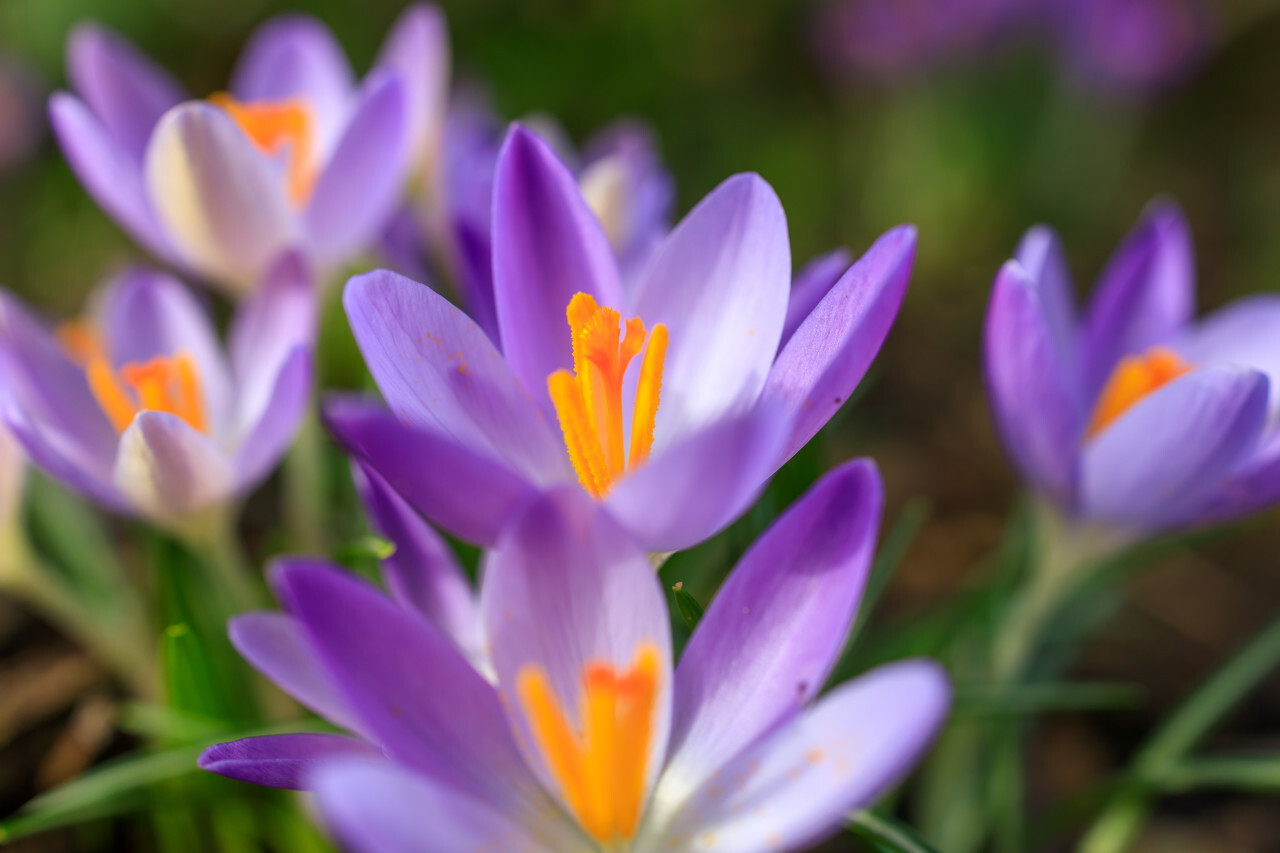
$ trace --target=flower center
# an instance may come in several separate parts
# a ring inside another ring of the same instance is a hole
[[[1186,362],[1174,350],[1158,346],[1151,348],[1141,355],[1126,357],[1119,362],[1098,397],[1085,434],[1086,439],[1093,439],[1130,408],[1146,396],[1194,369],[1193,365]]]
[[[590,662],[583,670],[578,719],[581,727],[574,727],[550,684],[546,671],[536,663],[525,664],[517,673],[516,688],[522,710],[528,719],[536,746],[570,810],[588,834],[603,844],[634,837],[642,810],[659,676],[659,652],[651,642],[640,645],[629,668],[622,672],[607,662]]]
[[[157,356],[144,363],[127,363],[117,371],[112,366],[98,334],[89,321],[81,320],[65,324],[58,329],[58,337],[72,360],[84,369],[91,392],[117,432],[122,433],[141,410],[160,411],[177,416],[197,431],[207,433],[208,427],[198,370],[194,357],[184,350],[171,356]]]
[[[300,98],[275,101],[241,102],[227,93],[216,93],[209,97],[210,102],[226,111],[258,149],[273,157],[286,152],[286,177],[289,200],[296,206],[303,206],[310,197],[317,177],[314,116],[309,104]]]
[[[667,341],[667,327],[657,323],[647,335],[644,325],[637,317],[626,321],[623,335],[621,317],[617,310],[599,306],[591,295],[579,292],[572,298],[566,311],[573,341],[574,371],[558,370],[548,378],[548,387],[574,468],[585,489],[596,498],[604,497],[617,479],[645,462],[649,456],[658,406]],[[644,350],[633,406],[629,454],[625,450],[622,387],[628,364]]]

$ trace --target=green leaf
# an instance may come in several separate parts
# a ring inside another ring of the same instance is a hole
[[[693,596],[684,589],[682,582],[678,582],[671,586],[678,611],[690,631],[694,629],[704,613],[703,609]]]
[[[140,702],[125,702],[117,712],[116,725],[120,730],[150,740],[178,743],[184,743],[216,737],[227,731],[227,725],[220,720],[162,705]]]
[[[1141,688],[1134,685],[1103,683],[1043,683],[1039,684],[972,685],[957,685],[953,715],[957,717],[1010,716],[1036,715],[1048,712],[1112,710],[1131,708],[1141,703],[1144,694]]]
[[[1169,773],[1161,780],[1148,780],[1153,784],[1159,784],[1165,792],[1178,793],[1203,789],[1222,789],[1274,795],[1280,794],[1280,755],[1268,755],[1218,757],[1189,760]]]
[[[846,828],[853,834],[867,842],[883,853],[939,853],[935,849],[919,838],[914,832],[903,825],[888,818],[866,811],[860,811],[846,817]]]
[[[358,561],[381,561],[389,558],[397,551],[394,543],[384,538],[370,534],[367,534],[340,544],[333,553],[333,560],[348,566]]]

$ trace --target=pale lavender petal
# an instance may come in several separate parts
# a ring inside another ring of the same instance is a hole
[[[197,760],[200,768],[229,778],[262,786],[294,790],[310,790],[313,776],[320,767],[339,760],[357,758],[372,761],[382,757],[377,749],[363,741],[345,736],[321,733],[301,733],[253,737],[215,745],[205,750]]]
[[[319,769],[313,781],[319,807],[327,824],[345,847],[353,853],[457,853],[461,851],[509,851],[513,853],[588,853],[594,849],[561,815],[553,837],[542,840],[531,834],[518,818],[449,785],[392,765],[352,761]]]
[[[566,451],[553,419],[547,418],[537,402],[536,391],[515,377],[484,332],[466,315],[429,288],[384,270],[351,278],[343,297],[350,325],[370,371],[394,414],[405,423],[447,435],[459,444],[508,463],[528,479],[546,486],[572,478]]]
[[[1084,367],[1084,393],[1091,398],[1100,391],[1115,365],[1121,357],[1142,352],[1154,345],[1166,344],[1186,326],[1194,312],[1195,260],[1188,226],[1180,210],[1170,202],[1157,202],[1152,205],[1112,258],[1102,275],[1089,307],[1080,343]]]
[[[1205,522],[1225,522],[1261,510],[1280,501],[1280,433],[1273,428],[1252,457],[1233,472],[1204,500],[1203,504],[1190,509],[1177,523],[1194,524]]]
[[[945,673],[932,661],[915,660],[886,665],[834,690],[807,713],[758,742],[721,769],[716,781],[701,788],[671,824],[664,840],[697,839],[692,849],[709,853],[743,853],[803,849],[836,830],[849,812],[870,805],[905,777],[924,752],[946,717],[951,694]]]
[[[276,376],[276,383],[272,391],[268,407],[250,431],[241,438],[235,460],[235,473],[238,492],[247,492],[267,476],[288,450],[310,406],[314,382],[311,350],[299,345],[290,355]]]
[[[736,519],[751,503],[763,487],[786,440],[790,422],[786,414],[768,406],[760,406],[746,414],[714,423],[654,458],[619,481],[607,495],[606,506],[650,552],[666,552],[687,548],[708,538]]]
[[[1273,414],[1280,408],[1280,296],[1272,294],[1257,294],[1236,301],[1210,314],[1192,327],[1174,344],[1182,356],[1191,363],[1201,365],[1224,364],[1257,369],[1267,374],[1271,384],[1271,398],[1269,407]]]
[[[363,87],[352,116],[318,179],[306,211],[305,220],[312,257],[320,267],[332,267],[372,243],[398,205],[406,176],[408,136],[406,89],[395,74],[384,71],[371,74]]]
[[[366,583],[345,572],[320,562],[297,559],[282,563],[274,578],[289,611],[300,621],[308,641],[350,707],[393,760],[419,770],[464,793],[484,799],[498,809],[526,817],[532,824],[556,813],[555,805],[531,774],[515,744],[495,688],[480,675],[442,632],[429,622],[389,600]]]
[[[181,86],[162,68],[143,55],[125,39],[101,25],[86,23],[73,28],[67,42],[67,73],[73,87],[124,152],[140,167],[151,132],[161,115],[185,98]]]
[[[255,287],[279,255],[296,245],[299,239],[297,218],[285,196],[285,179],[278,165],[261,152],[223,110],[204,102],[190,102],[168,111],[158,124],[147,153],[145,171],[147,190],[168,236],[188,265],[239,295]]]
[[[481,598],[482,617],[506,711],[529,761],[552,791],[558,788],[537,749],[517,692],[518,675],[529,666],[540,667],[564,709],[580,709],[584,673],[589,663],[603,662],[623,671],[630,668],[639,649],[648,645],[659,655],[659,683],[648,755],[648,780],[651,784],[662,764],[670,722],[672,689],[669,615],[663,590],[645,553],[627,535],[584,491],[574,485],[541,496],[520,514],[485,561]]]
[[[901,226],[883,235],[841,278],[800,325],[771,368],[759,401],[794,413],[790,437],[774,464],[780,465],[806,444],[842,405],[865,374],[887,336],[905,296],[915,254],[916,232],[912,226]]]
[[[467,310],[497,348],[502,349],[493,284],[492,247],[489,235],[473,223],[460,220],[454,223],[454,232],[458,258],[458,275]]]
[[[401,604],[414,610],[435,624],[454,641],[470,661],[477,664],[487,657],[476,595],[448,545],[406,501],[401,497],[366,463],[357,460],[351,467],[357,490],[372,527],[394,545],[396,551],[382,562],[383,579],[390,592]]]
[[[1063,363],[1050,327],[1040,289],[1017,261],[1008,261],[997,276],[988,308],[984,333],[984,368],[988,397],[996,424],[1013,460],[1023,475],[1038,489],[1068,507],[1074,500],[1077,478],[1077,460],[1084,415],[1070,393],[1070,368]]]
[[[1267,414],[1268,380],[1264,374],[1244,368],[1212,367],[1192,371],[1140,400],[1096,437],[1085,444],[1082,453],[1080,511],[1089,518],[1145,529],[1161,528],[1203,502],[1242,459],[1247,459],[1254,451]]]
[[[427,519],[463,539],[486,546],[495,543],[507,519],[537,491],[535,486],[503,462],[429,428],[415,428],[402,423],[376,403],[352,397],[327,399],[324,409],[325,425],[347,452],[367,463]]]
[[[802,268],[793,278],[779,350],[785,349],[787,343],[800,325],[840,279],[853,262],[853,256],[847,249],[839,248],[813,259]]]
[[[121,434],[113,478],[117,488],[129,499],[139,512],[161,525],[178,526],[197,513],[211,509],[233,498],[236,483],[232,463],[224,451],[181,419],[166,412],[145,410],[138,413],[128,428]]]
[[[634,282],[652,253],[670,230],[670,220],[675,198],[675,181],[659,158],[654,134],[646,124],[632,120],[622,120],[614,123],[597,134],[584,145],[585,166],[579,176],[579,183],[589,204],[598,215],[615,250],[624,276],[624,287]]]
[[[389,67],[398,73],[406,90],[409,145],[406,150],[412,172],[427,168],[438,154],[448,101],[450,74],[450,48],[444,14],[435,4],[415,3],[403,11],[387,36],[375,65]]]
[[[1044,320],[1062,365],[1074,365],[1077,344],[1077,322],[1070,273],[1060,240],[1053,230],[1045,226],[1035,226],[1024,235],[1014,255],[1029,280],[1035,284]],[[1073,380],[1072,394],[1077,393]]]
[[[189,354],[195,362],[206,413],[214,436],[224,437],[232,421],[232,390],[228,364],[209,313],[188,287],[165,272],[147,268],[132,268],[112,279],[99,294],[95,314],[110,358],[116,367],[130,363],[144,363],[156,357],[168,357],[184,353]]]
[[[30,461],[43,471],[93,501],[114,511],[126,514],[133,512],[129,502],[115,487],[112,467],[114,456],[106,460],[90,455],[74,436],[69,436],[45,422],[29,419],[25,413],[9,405],[3,413],[4,424],[21,446]]]
[[[729,576],[702,617],[681,658],[676,676],[676,703],[663,797],[683,798],[750,743],[799,711],[820,692],[845,642],[865,585],[883,509],[883,486],[873,462],[849,462],[821,479],[764,533]]]
[[[655,429],[655,451],[725,416],[739,413],[756,403],[776,355],[785,317],[790,286],[790,253],[785,215],[774,191],[757,175],[745,174],[731,177],[705,197],[660,246],[637,286],[631,311],[648,325],[666,324],[670,338],[662,379],[662,401]]]
[[[155,213],[146,188],[142,167],[107,131],[82,101],[67,93],[54,93],[49,102],[49,119],[53,132],[68,163],[91,197],[125,230],[148,250],[160,258],[175,261],[178,256]]]
[[[515,374],[538,400],[546,399],[546,380],[552,372],[574,366],[566,309],[572,297],[580,292],[592,295],[600,305],[623,309],[621,288],[613,253],[602,227],[582,197],[574,177],[547,144],[527,128],[513,124],[498,158],[493,197],[493,276],[497,316],[504,354]]]
[[[317,120],[322,153],[330,151],[347,121],[354,84],[351,70],[341,48],[327,27],[310,16],[294,13],[277,16],[256,29],[239,59],[232,77],[231,90],[238,99],[245,101],[277,101],[300,97],[313,109]]]
[[[324,670],[314,651],[309,647],[296,620],[285,613],[263,611],[242,614],[234,617],[228,622],[228,634],[234,647],[251,665],[297,701],[323,718],[342,728],[367,736]]]

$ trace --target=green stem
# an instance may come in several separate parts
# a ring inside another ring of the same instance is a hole
[[[1123,789],[1096,820],[1085,836],[1079,848],[1082,853],[1118,853],[1128,848],[1136,838],[1150,808],[1153,797],[1146,782],[1158,782],[1175,771],[1184,757],[1221,718],[1280,663],[1280,618],[1277,618],[1221,668],[1173,713],[1140,751],[1134,760],[1128,775],[1139,784]]]
[[[261,608],[267,605],[261,579],[251,567],[238,539],[235,522],[238,512],[236,508],[226,507],[183,532],[180,537],[185,545],[198,559],[227,601],[228,615]]]
[[[328,553],[324,521],[326,482],[324,467],[324,436],[317,412],[313,408],[306,416],[284,461],[283,476],[286,501],[286,523],[294,549],[315,554]]]

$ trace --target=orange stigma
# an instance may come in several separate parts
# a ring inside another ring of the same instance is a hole
[[[141,410],[160,411],[177,416],[199,432],[209,432],[198,369],[193,356],[186,350],[171,356],[157,356],[146,363],[126,363],[118,371],[113,368],[97,331],[89,320],[78,320],[62,325],[56,334],[72,361],[84,369],[90,390],[117,432],[124,432]]]
[[[591,295],[579,292],[572,299],[566,311],[573,341],[574,371],[560,370],[548,377],[548,387],[574,468],[585,489],[596,498],[603,497],[619,477],[647,461],[652,444],[668,338],[665,325],[656,324],[648,335],[647,348],[645,326],[637,317],[626,321],[624,335],[619,311],[598,305]],[[628,364],[644,350],[634,402],[629,453],[625,448],[622,388]]]
[[[1086,439],[1093,439],[1140,400],[1172,381],[1191,371],[1193,367],[1170,348],[1156,346],[1139,356],[1130,356],[1121,360],[1112,373],[1098,398],[1085,435]]]
[[[216,93],[209,98],[210,102],[226,111],[257,148],[274,157],[288,149],[287,174],[289,199],[296,207],[305,204],[310,197],[317,175],[314,118],[310,105],[301,98],[247,103],[238,101],[228,93]]]
[[[574,727],[550,684],[546,671],[536,663],[525,664],[517,673],[516,687],[520,705],[531,727],[534,742],[567,805],[587,833],[602,845],[634,837],[642,811],[659,681],[659,652],[651,642],[640,645],[629,668],[622,672],[609,663],[591,662],[584,668],[579,706],[579,728]]]

